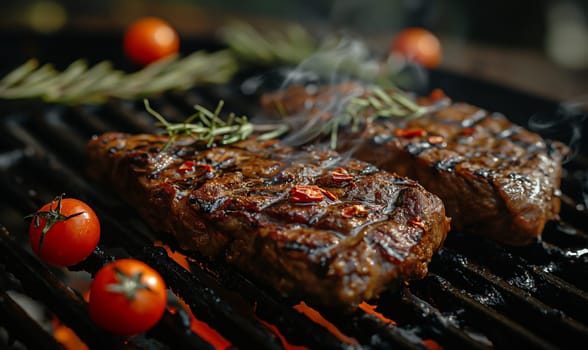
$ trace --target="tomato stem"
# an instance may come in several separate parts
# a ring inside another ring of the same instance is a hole
[[[105,288],[109,291],[125,295],[126,298],[131,301],[135,299],[136,293],[140,290],[146,290],[150,292],[154,292],[149,288],[149,286],[142,282],[143,271],[138,272],[135,274],[129,276],[116,267],[113,267],[117,281],[117,283],[110,284]]]
[[[33,218],[33,224],[35,228],[39,228],[41,225],[40,218],[45,218],[45,224],[42,230],[41,235],[39,241],[39,250],[41,249],[44,241],[45,236],[49,230],[53,227],[53,225],[59,222],[65,221],[76,216],[80,215],[84,213],[84,211],[78,212],[68,216],[66,216],[61,213],[62,205],[62,200],[65,193],[59,195],[50,203],[48,211],[38,211],[32,214],[30,214],[24,217],[26,219]],[[55,209],[53,207],[53,203],[57,202]]]

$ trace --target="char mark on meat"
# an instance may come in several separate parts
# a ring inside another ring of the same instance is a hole
[[[296,150],[279,145],[273,141],[248,140],[227,146],[202,149],[195,140],[183,139],[160,152],[168,137],[160,135],[130,135],[119,133],[108,133],[90,139],[88,146],[89,175],[110,186],[137,209],[154,230],[172,235],[184,249],[197,251],[212,258],[224,259],[250,275],[254,279],[274,288],[281,294],[331,306],[353,307],[362,301],[377,297],[380,292],[399,281],[424,277],[431,257],[439,249],[449,229],[449,222],[440,199],[412,180],[385,172],[368,163],[343,157],[335,152],[314,149]]]
[[[486,236],[502,243],[513,245],[525,245],[539,238],[547,221],[557,219],[560,208],[560,200],[557,194],[560,184],[563,157],[568,153],[567,147],[559,142],[545,140],[537,134],[512,123],[503,115],[489,112],[470,104],[450,102],[449,98],[436,96],[436,102],[431,98],[421,98],[416,101],[421,104],[436,107],[422,117],[410,120],[382,118],[364,123],[364,128],[360,131],[340,130],[338,146],[340,152],[354,149],[354,157],[374,164],[383,169],[414,179],[443,200],[448,214],[452,219],[452,229]],[[351,82],[344,85],[319,87],[315,94],[304,94],[295,87],[264,95],[261,100],[262,108],[273,114],[277,105],[292,114],[305,115],[311,118],[318,113],[322,118],[331,111],[317,111],[314,100],[324,100],[334,95],[333,91],[349,91]],[[369,87],[364,87],[364,98],[371,94]]]

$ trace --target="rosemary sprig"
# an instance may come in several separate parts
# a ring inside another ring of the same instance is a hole
[[[193,106],[196,112],[188,117],[181,123],[172,123],[168,121],[159,113],[152,108],[147,99],[143,99],[146,111],[156,118],[158,122],[157,126],[162,127],[169,137],[169,139],[160,151],[163,152],[171,145],[179,139],[183,137],[195,137],[196,140],[206,142],[207,147],[211,147],[216,139],[223,145],[234,143],[245,139],[251,135],[254,131],[266,131],[258,136],[258,140],[266,140],[279,137],[288,130],[288,126],[283,124],[269,125],[255,125],[249,122],[247,116],[243,115],[239,116],[231,112],[224,121],[220,116],[225,101],[220,100],[215,109],[211,111],[200,105]]]
[[[262,33],[249,24],[244,22],[235,22],[222,28],[219,32],[221,38],[228,46],[237,59],[244,62],[267,66],[278,64],[298,64],[312,53],[316,51],[317,43],[307,30],[298,25],[290,25],[285,27],[280,31],[273,30]]]
[[[371,93],[350,99],[342,113],[335,114],[322,126],[321,131],[322,134],[330,137],[330,147],[334,149],[337,147],[338,133],[341,128],[350,127],[352,131],[356,131],[359,125],[363,122],[370,122],[377,118],[397,118],[412,119],[417,118],[427,113],[428,107],[418,105],[405,95],[405,93],[398,89],[386,91],[380,87],[376,86],[371,88]]]
[[[163,147],[161,151],[164,151],[179,138],[186,137],[194,137],[199,141],[205,141],[209,148],[219,136],[221,144],[228,144],[243,140],[249,136],[254,131],[253,124],[249,123],[246,115],[238,116],[231,112],[226,121],[220,118],[220,113],[224,105],[224,101],[220,99],[214,111],[211,111],[202,106],[198,105],[194,106],[196,112],[188,117],[183,123],[171,123],[151,107],[147,99],[144,99],[145,109],[159,121],[158,126],[163,128],[170,138]]]
[[[45,101],[69,104],[100,103],[110,98],[134,99],[148,96],[169,90],[186,89],[199,84],[212,84],[225,82],[232,78],[237,69],[237,64],[232,54],[228,50],[211,53],[199,51],[185,57],[173,56],[156,62],[132,73],[127,73],[114,69],[110,61],[102,61],[91,67],[83,60],[78,60],[69,65],[65,70],[59,71],[50,64],[45,64],[41,66],[37,60],[31,59],[5,76],[0,82],[0,98],[7,99],[24,99],[39,98]]]

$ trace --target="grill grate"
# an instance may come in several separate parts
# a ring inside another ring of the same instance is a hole
[[[430,265],[430,273],[425,279],[400,286],[399,291],[385,293],[379,301],[377,311],[398,324],[390,325],[375,315],[360,311],[343,315],[334,310],[319,310],[323,316],[344,334],[355,339],[357,344],[346,341],[294,309],[293,302],[279,298],[269,289],[258,285],[223,263],[209,261],[193,253],[189,253],[191,271],[187,271],[168,256],[163,248],[154,246],[154,241],[161,239],[148,229],[135,213],[110,192],[89,181],[84,174],[84,148],[87,140],[94,134],[112,130],[131,132],[153,132],[153,121],[139,102],[111,101],[103,106],[66,107],[40,104],[12,107],[0,117],[0,189],[4,198],[0,214],[0,325],[8,334],[0,342],[12,345],[15,340],[29,348],[59,348],[59,344],[34,320],[23,311],[6,291],[15,290],[36,299],[79,335],[92,348],[158,349],[175,348],[213,349],[212,345],[190,330],[186,315],[168,312],[156,327],[144,335],[127,339],[112,336],[97,329],[87,317],[85,302],[62,281],[63,271],[47,267],[31,255],[25,240],[26,224],[22,217],[62,192],[91,203],[102,221],[103,235],[98,250],[86,261],[71,269],[93,273],[106,262],[120,256],[132,256],[148,263],[162,273],[173,292],[183,299],[199,319],[207,323],[238,348],[280,349],[284,347],[279,335],[266,324],[275,325],[290,344],[324,349],[377,348],[421,349],[438,344],[445,348],[481,349],[514,347],[546,349],[567,348],[588,338],[588,234],[583,231],[582,223],[588,222],[588,213],[578,202],[579,185],[573,174],[576,169],[585,169],[582,157],[568,164],[563,186],[562,222],[547,226],[543,242],[520,248],[506,248],[486,240],[452,233],[443,248]],[[170,93],[150,101],[153,106],[171,119],[182,120],[193,104],[213,104],[222,97],[235,110],[250,112],[251,105],[230,87],[223,86],[180,93]]]

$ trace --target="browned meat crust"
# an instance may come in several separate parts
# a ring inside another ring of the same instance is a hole
[[[381,118],[367,126],[362,132],[355,134],[343,130],[340,134],[339,150],[354,150],[353,156],[382,168],[416,180],[443,200],[448,214],[452,219],[452,229],[486,236],[503,243],[513,245],[525,245],[540,236],[547,221],[558,218],[560,203],[557,193],[560,185],[563,158],[568,151],[562,143],[545,141],[540,136],[510,122],[501,114],[489,112],[465,103],[450,103],[449,99],[444,98],[447,103],[444,107],[415,120],[389,119]],[[299,86],[264,96],[261,105],[267,110],[273,111],[276,106],[290,114],[303,113],[324,117],[327,112],[321,106],[334,106],[333,99],[351,91],[357,95],[358,84],[349,83],[339,86],[321,87],[315,95],[309,93]],[[421,98],[421,103],[428,104],[431,100]]]
[[[210,257],[224,259],[287,296],[301,296],[310,301],[332,306],[354,306],[363,300],[374,298],[395,281],[425,277],[428,262],[441,245],[449,229],[449,222],[440,199],[425,190],[414,181],[382,171],[367,163],[342,157],[335,152],[314,150],[298,151],[268,142],[250,140],[229,146],[206,148],[192,140],[183,140],[163,152],[159,152],[167,140],[167,136],[108,133],[91,139],[88,144],[89,174],[109,185],[136,208],[154,229],[173,235],[185,249],[194,249]],[[323,191],[316,202],[298,204],[292,189],[298,186],[317,186]]]

